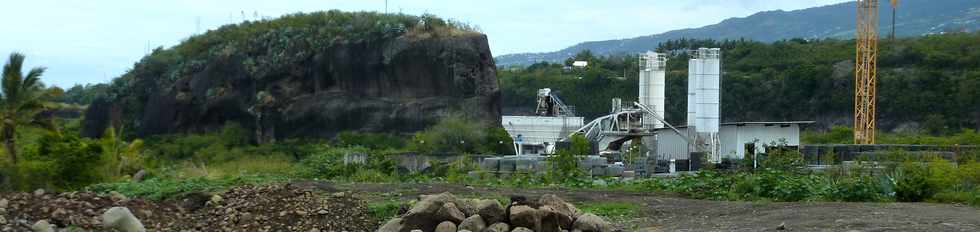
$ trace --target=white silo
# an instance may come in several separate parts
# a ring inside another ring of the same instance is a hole
[[[639,64],[640,68],[639,73],[639,103],[649,108],[662,117],[666,117],[665,112],[666,92],[665,94],[666,80],[665,72],[666,70],[666,63],[667,57],[663,54],[649,51],[639,56]],[[645,115],[643,119],[643,124],[645,128],[663,128],[664,124],[651,115]]]
[[[697,133],[695,141],[701,146],[700,151],[709,153],[712,161],[716,162],[720,162],[720,140],[719,136],[720,118],[721,78],[721,50],[718,48],[700,48],[697,53],[697,59],[693,59],[694,66],[694,88],[695,92],[694,121],[694,129]]]
[[[698,59],[690,59],[689,62],[688,78],[687,101],[687,118],[686,123],[689,129],[691,129],[696,126],[697,106],[697,102],[696,97],[698,90],[699,86],[697,81],[701,63],[700,63]]]

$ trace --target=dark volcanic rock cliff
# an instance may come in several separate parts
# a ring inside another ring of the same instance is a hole
[[[321,25],[263,27],[262,22],[222,29],[188,41],[171,49],[156,51],[136,65],[133,70],[113,82],[113,90],[109,100],[96,102],[90,109],[105,112],[87,112],[84,133],[89,136],[97,136],[111,120],[110,111],[122,111],[120,122],[135,127],[140,135],[210,131],[232,121],[254,130],[259,141],[289,137],[329,137],[341,131],[388,132],[411,132],[425,128],[450,112],[463,112],[490,125],[497,125],[500,114],[500,99],[493,58],[485,35],[453,28],[436,18],[401,18],[385,21],[389,16],[367,13],[328,12],[309,15],[294,15],[278,21],[288,20],[292,17],[305,17],[323,21]],[[247,38],[212,41],[244,28],[255,36]],[[338,20],[337,15],[350,16],[349,21]],[[206,48],[193,47],[194,43],[199,43]],[[340,32],[328,31],[339,26]]]

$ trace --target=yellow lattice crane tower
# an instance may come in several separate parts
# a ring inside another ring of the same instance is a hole
[[[856,56],[855,77],[854,140],[855,144],[874,144],[875,140],[876,120],[875,116],[876,108],[876,75],[878,50],[879,26],[878,0],[857,0]]]

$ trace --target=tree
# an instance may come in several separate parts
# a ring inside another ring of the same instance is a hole
[[[44,72],[46,68],[42,67],[38,67],[32,68],[25,76],[21,69],[25,56],[19,53],[12,53],[3,68],[2,84],[0,86],[2,93],[0,96],[0,130],[0,138],[3,142],[11,163],[17,164],[16,133],[17,126],[38,123],[35,119],[36,115],[45,108],[42,103],[42,98],[44,94],[43,85],[40,80],[40,77]]]

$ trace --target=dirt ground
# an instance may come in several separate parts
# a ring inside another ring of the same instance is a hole
[[[789,203],[771,202],[733,202],[694,200],[660,194],[596,190],[524,189],[472,187],[446,184],[347,184],[336,187],[357,192],[395,196],[407,200],[415,198],[420,194],[434,194],[448,191],[458,195],[488,197],[517,195],[538,196],[545,194],[555,194],[577,204],[592,202],[628,202],[642,205],[638,218],[629,222],[631,228],[642,231],[864,231],[980,231],[980,209],[961,205],[921,203],[855,203],[821,202]]]

